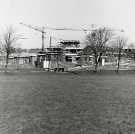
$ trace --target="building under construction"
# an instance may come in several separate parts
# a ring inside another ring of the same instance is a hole
[[[37,60],[35,64],[36,66],[37,67],[46,69],[51,70],[62,71],[66,70],[70,67],[72,67],[76,65],[77,63],[78,65],[79,54],[82,50],[79,46],[80,42],[79,41],[71,40],[67,40],[60,42],[60,43],[59,47],[53,47],[45,48],[44,51],[40,51],[37,56]]]
[[[90,55],[84,55],[83,53],[83,49],[80,45],[80,42],[75,40],[65,40],[60,42],[59,47],[50,47],[43,50],[45,51],[40,51],[37,56],[36,67],[41,68],[47,69],[48,70],[61,71],[65,71],[69,69],[77,66],[88,65],[92,64],[93,60],[93,57]]]

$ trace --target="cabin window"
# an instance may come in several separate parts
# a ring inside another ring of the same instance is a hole
[[[79,61],[80,59],[80,57],[76,57],[76,61]]]
[[[46,57],[46,61],[50,61],[51,59],[51,55],[47,55]]]
[[[66,56],[65,59],[67,62],[72,62],[72,57],[68,56]]]
[[[76,49],[71,49],[70,52],[72,53],[76,53]]]
[[[89,61],[93,61],[93,57],[89,57]]]

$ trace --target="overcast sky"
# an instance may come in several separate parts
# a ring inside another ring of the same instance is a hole
[[[76,28],[83,27],[87,27],[87,28],[91,26],[91,24],[95,24],[98,26],[110,26],[115,28],[124,29],[124,30],[126,34],[130,39],[130,40],[135,42],[135,15],[134,17],[135,10],[134,5],[135,7],[135,1],[133,0],[2,0],[0,6],[0,28],[2,32],[4,26],[13,24],[12,25],[17,28],[19,33],[21,33],[26,37],[29,39],[22,41],[20,41],[21,45],[24,48],[41,47],[41,44],[40,33],[39,33],[24,26],[19,25],[19,22],[24,22],[24,23],[33,25],[38,26],[62,27],[71,27]],[[52,35],[58,38],[69,39],[83,39],[85,35],[83,32],[72,32],[70,31],[62,32],[51,31],[47,31],[46,47],[48,44],[48,40],[50,35]]]

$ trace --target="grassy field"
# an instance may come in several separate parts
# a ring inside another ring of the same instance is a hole
[[[135,75],[132,74],[128,75],[93,75],[88,74],[86,75],[62,74],[48,73],[21,73],[1,73],[0,76],[0,134],[134,134],[135,132]]]

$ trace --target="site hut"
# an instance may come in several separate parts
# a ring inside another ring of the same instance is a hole
[[[64,67],[62,63],[63,61],[63,52],[62,48],[58,47],[48,47],[50,48],[45,48],[45,50],[38,53],[37,57],[36,66],[47,70],[58,71],[64,71]]]
[[[104,66],[111,65],[116,66],[118,62],[118,59],[119,53],[117,49],[112,51],[108,49],[107,50],[104,55],[101,56],[100,63],[99,62],[100,66]],[[124,50],[124,48],[121,52],[120,64],[122,65],[126,65],[130,62],[131,64],[133,61],[133,56],[132,59],[130,53],[129,56],[127,51],[129,50]]]
[[[23,65],[21,66],[26,65],[26,67],[33,66],[34,67],[37,55],[38,54],[32,53],[22,52],[24,53],[17,54],[19,53],[14,53],[9,56],[9,64],[13,64],[11,65],[15,64],[13,65]]]
[[[94,56],[93,55],[85,54],[82,52],[78,54],[79,56],[78,61],[78,65],[81,66],[92,66],[94,63]]]

